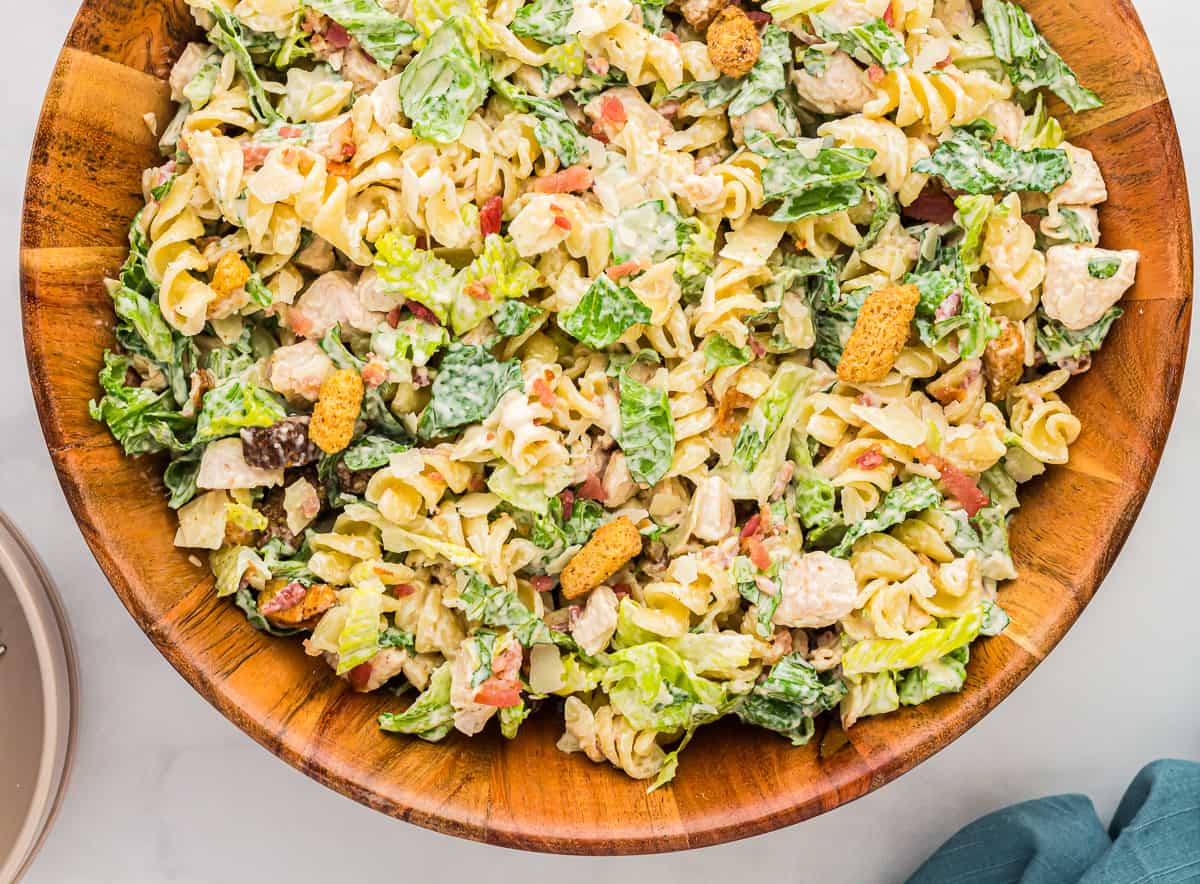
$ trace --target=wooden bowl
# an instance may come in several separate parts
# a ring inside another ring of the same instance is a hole
[[[272,639],[253,630],[233,605],[214,596],[211,577],[172,545],[176,519],[165,503],[158,461],[126,459],[103,427],[87,417],[103,349],[112,344],[112,307],[100,281],[118,270],[126,253],[126,226],[140,206],[140,171],[156,162],[155,142],[142,118],[151,111],[163,125],[171,116],[165,76],[195,27],[182,0],[85,0],[53,75],[31,157],[21,247],[22,306],[29,370],[44,434],[69,504],[90,547],[126,607],[172,665],[213,705],[270,751],[333,789],[393,816],[443,832],[511,847],[573,853],[640,853],[709,845],[765,832],[829,810],[894,779],[957,737],[1010,693],[1060,639],[1093,595],[1117,554],[1146,496],[1173,416],[1187,349],[1191,303],[1192,247],[1187,191],[1172,115],[1151,49],[1129,0],[1028,0],[1026,5],[1056,47],[1107,104],[1078,118],[1056,105],[1073,141],[1095,152],[1107,177],[1111,198],[1101,212],[1106,246],[1142,250],[1138,286],[1125,298],[1125,312],[1091,371],[1074,382],[1065,396],[1086,427],[1066,465],[1027,487],[1012,538],[1021,577],[1001,593],[1013,623],[1002,635],[974,646],[965,691],[856,725],[843,748],[821,759],[817,740],[805,748],[731,722],[703,729],[684,756],[676,783],[653,794],[614,770],[555,750],[560,723],[547,714],[528,723],[515,743],[491,734],[469,739],[455,736],[438,745],[379,733],[375,715],[397,705],[393,698],[351,694],[324,664],[306,657],[296,640]]]

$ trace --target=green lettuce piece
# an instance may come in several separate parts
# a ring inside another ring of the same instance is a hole
[[[869,289],[863,288],[844,294],[838,294],[833,300],[810,302],[815,336],[814,355],[828,363],[831,367],[836,368],[840,361],[847,343],[857,320],[858,314],[869,293]]]
[[[954,221],[964,232],[961,244],[961,257],[964,265],[970,270],[978,269],[981,264],[981,254],[985,233],[986,225],[996,207],[994,199],[987,195],[961,195],[955,199],[956,212]]]
[[[791,59],[789,36],[786,31],[770,23],[764,30],[761,37],[761,50],[753,66],[742,82],[738,93],[731,103],[727,113],[731,116],[742,115],[771,100],[786,87],[787,66]]]
[[[413,43],[418,35],[417,29],[397,15],[386,11],[374,0],[306,0],[307,5],[343,26],[359,43],[365,52],[369,55],[384,69],[391,68],[399,52]]]
[[[979,635],[984,620],[983,605],[958,618],[948,621],[948,625],[923,629],[904,639],[876,639],[857,642],[846,651],[842,660],[842,670],[848,677],[871,673],[893,672],[925,665],[967,645]]]
[[[569,313],[559,315],[560,327],[573,337],[595,350],[601,350],[613,344],[633,325],[648,323],[652,316],[650,308],[640,301],[632,290],[615,282],[605,274],[601,274],[592,283],[578,304]]]
[[[726,704],[728,690],[725,684],[696,675],[690,664],[675,651],[660,642],[648,642],[619,650],[609,655],[609,664],[601,677],[601,686],[608,696],[613,708],[637,730],[674,731],[689,727],[697,716],[713,714]]]
[[[233,377],[204,395],[202,408],[197,418],[194,442],[206,442],[234,434],[247,427],[268,427],[287,416],[286,407],[279,397],[269,391]]]
[[[843,722],[851,722],[863,717],[889,713],[899,709],[899,700],[894,672],[881,672],[856,676],[846,676],[846,682],[848,690],[840,705]]]
[[[570,519],[563,519],[563,504],[560,497],[556,496],[548,500],[547,513],[533,516],[531,539],[540,548],[550,550],[584,544],[606,519],[606,512],[597,502],[586,499],[574,500]]]
[[[983,0],[983,16],[989,32],[996,57],[1002,62],[1015,88],[1022,93],[1029,93],[1041,87],[1048,88],[1061,98],[1073,111],[1078,112],[1101,107],[1103,103],[1095,93],[1082,86],[1075,74],[1038,31],[1029,15],[1016,4],[1002,0]]]
[[[460,579],[465,581],[455,605],[464,612],[468,620],[482,622],[485,626],[509,628],[525,648],[540,643],[551,643],[573,645],[572,640],[564,634],[551,631],[543,621],[527,608],[514,592],[502,587],[495,587],[488,584],[478,572],[468,567],[459,570]]]
[[[532,266],[522,260],[511,241],[497,234],[491,234],[486,238],[482,253],[456,277],[455,284],[460,293],[451,303],[450,322],[455,335],[462,335],[493,314],[503,302],[524,298],[538,282],[539,274]],[[468,287],[478,283],[484,284],[490,297],[483,301],[467,294]]]
[[[950,335],[957,332],[959,356],[963,359],[974,358],[982,355],[988,342],[1000,334],[999,324],[991,317],[990,308],[976,293],[960,249],[952,247],[941,247],[933,260],[920,262],[916,270],[905,277],[905,283],[917,285],[921,296],[916,309],[915,324],[922,342],[931,347],[938,345]],[[937,310],[944,300],[954,294],[960,296],[959,312],[944,319],[937,319]]]
[[[1029,191],[1048,193],[1069,179],[1072,173],[1066,150],[1041,148],[1018,150],[1002,140],[989,140],[995,129],[989,125],[972,128],[955,128],[951,137],[941,142],[930,157],[919,161],[913,167],[914,172],[941,177],[950,187],[971,194],[1002,193]],[[987,138],[980,137],[975,131],[985,131]]]
[[[343,453],[342,462],[352,471],[370,470],[384,467],[389,463],[391,455],[407,450],[410,446],[387,437],[378,435],[366,435],[356,441]]]
[[[613,262],[617,264],[640,258],[656,263],[678,254],[692,233],[692,227],[684,223],[680,217],[668,208],[663,200],[651,200],[623,210],[612,223],[611,236],[611,249]]]
[[[432,398],[421,416],[418,426],[418,435],[425,440],[447,435],[453,430],[487,419],[506,392],[523,388],[520,363],[516,359],[500,363],[482,346],[456,344],[451,347],[442,360],[432,387]]]
[[[731,564],[730,571],[731,578],[742,598],[757,609],[755,629],[759,637],[769,641],[774,633],[773,617],[782,598],[782,593],[776,574],[768,574],[775,583],[775,592],[766,594],[758,586],[757,579],[761,573],[747,556],[736,556]]]
[[[544,150],[557,156],[564,167],[573,165],[580,161],[586,152],[585,138],[567,113],[561,101],[550,98],[539,98],[522,90],[505,80],[498,80],[493,84],[496,91],[511,102],[518,110],[531,112],[539,118],[535,128],[535,136],[539,144]]]
[[[419,137],[442,143],[450,143],[460,139],[467,119],[483,103],[488,91],[488,75],[485,66],[477,61],[463,34],[458,18],[452,16],[434,32],[428,42],[404,69],[399,84],[403,112],[412,122],[412,131]]]
[[[242,579],[252,567],[266,572],[266,565],[256,551],[247,546],[224,546],[209,555],[210,565],[214,575],[218,598],[235,594],[240,586]]]
[[[675,428],[666,391],[653,388],[638,381],[627,372],[620,375],[620,401],[621,431],[616,438],[623,451],[632,477],[637,482],[653,486],[666,474],[673,460],[675,447]]]
[[[801,746],[807,744],[815,733],[815,722],[813,716],[806,714],[805,708],[780,700],[772,699],[752,692],[737,709],[737,715],[745,723],[773,731],[789,738],[794,746]]]
[[[311,44],[311,34],[304,29],[305,12],[304,7],[300,5],[293,16],[290,29],[287,35],[281,39],[280,44],[270,59],[271,65],[277,69],[284,70],[313,55]]]
[[[718,679],[736,679],[741,670],[749,666],[755,643],[754,637],[740,633],[726,631],[707,633],[690,633],[674,638],[667,639],[664,643],[688,662],[696,673]]]
[[[544,314],[543,310],[515,300],[511,300],[503,303],[492,317],[494,323],[500,334],[506,337],[518,337],[526,332],[532,324]]]
[[[453,281],[455,273],[451,266],[429,252],[417,248],[413,236],[391,231],[376,242],[375,268],[384,290],[419,303],[427,308],[444,324],[449,321],[450,312],[456,293]]]
[[[371,352],[385,360],[391,369],[401,376],[410,379],[413,366],[427,366],[436,352],[450,345],[450,337],[446,328],[412,317],[399,322],[394,329],[389,323],[381,323],[371,335]]]
[[[264,563],[273,578],[300,582],[308,586],[322,582],[306,567],[313,554],[306,537],[299,550],[293,551],[277,538],[270,541],[260,549]]]
[[[790,738],[794,745],[805,745],[813,735],[815,717],[836,706],[848,690],[841,679],[831,673],[821,676],[800,654],[790,654],[780,660],[738,709],[738,715],[745,722],[777,732]]]
[[[338,638],[338,657],[337,674],[341,675],[368,661],[379,652],[380,621],[383,601],[382,584],[376,588],[358,587],[352,591],[348,605],[349,611],[346,621]]]
[[[679,232],[682,239],[678,267],[676,271],[676,279],[680,283],[684,299],[688,301],[700,299],[705,284],[713,268],[715,248],[715,230],[697,218],[693,217],[680,221]]]
[[[850,526],[841,542],[830,551],[832,555],[843,558],[848,557],[855,542],[860,538],[869,534],[883,532],[903,522],[909,514],[916,513],[938,506],[942,503],[942,496],[932,481],[919,475],[893,488],[870,516]]]
[[[178,509],[193,499],[197,491],[196,485],[204,446],[199,446],[173,459],[164,471],[163,482],[169,492],[168,505],[173,509]]]
[[[522,698],[518,704],[513,706],[500,708],[498,715],[502,735],[507,739],[511,740],[516,738],[520,726],[528,717],[532,710]]]
[[[947,693],[955,693],[961,691],[966,677],[966,666],[969,656],[969,647],[965,645],[940,659],[906,671],[899,675],[897,680],[898,698],[901,705],[918,705],[936,696]]]
[[[546,513],[551,500],[561,492],[571,481],[572,475],[570,467],[566,466],[560,469],[530,476],[522,476],[512,465],[505,463],[493,470],[486,480],[488,489],[506,502],[518,509],[541,515]]]
[[[146,209],[142,208],[136,215],[130,225],[128,232],[129,253],[119,274],[120,281],[123,286],[144,295],[151,296],[157,295],[158,287],[149,278],[146,272],[146,261],[150,244],[149,240],[143,229],[142,220]],[[157,199],[164,198],[174,180],[173,176],[167,183],[163,192]]]
[[[130,359],[105,350],[104,367],[98,375],[104,394],[99,401],[92,400],[88,405],[90,417],[106,424],[127,455],[134,455],[165,451],[180,453],[190,448],[193,443],[186,437],[194,422],[180,414],[169,391],[156,392],[142,387],[128,387],[123,383],[130,366]]]
[[[752,151],[768,158],[768,162],[761,174],[765,200],[780,199],[780,206],[770,218],[775,221],[789,222],[814,215],[825,214],[850,208],[862,202],[864,191],[858,182],[865,176],[876,151],[862,148],[824,148],[811,159],[800,149],[788,147],[786,138],[782,145],[773,137],[760,131],[753,131],[745,137],[746,146]]]
[[[566,27],[574,11],[574,0],[535,0],[518,9],[511,25],[511,30],[516,35],[531,38],[550,45],[559,45],[565,43],[571,36],[567,31]]]
[[[173,358],[175,350],[172,330],[163,317],[157,303],[138,292],[122,285],[113,293],[114,309],[117,316],[140,340],[149,354],[156,360],[162,363],[169,363]]]
[[[1122,308],[1112,307],[1096,323],[1079,330],[1072,330],[1045,315],[1044,311],[1039,311],[1036,338],[1037,347],[1044,355],[1047,362],[1053,365],[1059,365],[1068,360],[1077,360],[1088,354],[1099,350],[1108,334],[1112,325],[1123,313]]]
[[[983,606],[983,623],[980,629],[980,636],[991,637],[999,634],[1008,626],[1011,621],[1010,617],[1004,609],[994,602],[985,602]]]
[[[415,735],[430,742],[438,742],[449,734],[453,727],[454,710],[450,702],[451,682],[451,664],[446,661],[433,672],[428,686],[404,712],[382,714],[379,718],[379,727],[385,731]]]
[[[830,481],[818,473],[813,464],[807,436],[801,429],[793,430],[793,437],[789,448],[791,458],[795,466],[792,482],[795,510],[806,533],[805,542],[808,547],[826,547],[841,539],[837,536],[844,528],[844,522],[836,510],[836,489]]]
[[[910,62],[910,57],[905,49],[902,37],[894,31],[881,19],[874,19],[868,22],[851,27],[848,33],[852,36],[861,50],[850,54],[860,56],[865,55],[869,63],[875,61],[888,70],[906,65]]]
[[[1022,127],[1018,146],[1023,150],[1038,148],[1058,148],[1064,140],[1064,134],[1060,123],[1046,111],[1042,94],[1039,91],[1033,112],[1027,117]]]
[[[378,643],[381,648],[398,648],[415,653],[415,638],[413,634],[395,627],[387,627],[379,635]]]
[[[1101,258],[1088,261],[1088,272],[1090,277],[1103,280],[1112,278],[1121,266],[1121,260],[1118,258]]]
[[[733,461],[749,472],[753,471],[766,446],[782,425],[795,397],[805,395],[813,373],[810,368],[789,362],[779,368],[766,391],[756,402],[742,426],[734,444]]]
[[[225,54],[234,56],[238,71],[247,84],[249,110],[259,122],[268,124],[283,118],[270,101],[247,45],[243,23],[217,2],[208,9],[214,20],[214,26],[208,33],[209,41]]]
[[[1039,228],[1038,233],[1046,237],[1052,243],[1094,244],[1099,239],[1094,239],[1093,231],[1082,215],[1074,209],[1069,207],[1058,207],[1058,223],[1050,235],[1046,235]]]
[[[749,347],[737,347],[719,334],[714,334],[705,341],[703,349],[705,357],[705,373],[709,374],[723,367],[735,367],[747,364],[753,359],[753,353]]]

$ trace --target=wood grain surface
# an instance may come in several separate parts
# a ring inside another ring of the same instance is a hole
[[[104,346],[112,344],[112,309],[101,280],[124,260],[126,227],[140,205],[140,171],[156,162],[155,142],[141,116],[153,111],[164,125],[170,115],[165,77],[171,62],[196,32],[183,0],[85,0],[55,70],[31,156],[21,246],[21,293],[28,366],[44,434],[68,502],[96,558],[129,612],[174,667],[219,710],[270,751],[332,788],[393,816],[447,833],[518,848],[575,853],[638,853],[708,845],[769,831],[832,809],[890,781],[956,738],[1009,694],[1061,638],[1095,593],[1123,543],[1146,495],[1173,416],[1187,349],[1192,283],[1192,242],[1184,172],[1172,116],[1151,49],[1129,0],[1028,0],[1025,5],[1085,83],[1101,93],[1106,107],[1080,116],[1062,115],[1073,141],[1096,152],[1107,179],[1111,198],[1101,212],[1106,247],[1139,249],[1143,255],[1137,286],[1126,298],[1126,311],[1091,371],[1071,384],[1065,396],[1085,426],[1068,464],[1027,486],[1011,537],[1021,577],[1001,592],[1013,624],[1003,635],[974,645],[965,691],[857,724],[840,750],[819,758],[820,739],[803,748],[732,722],[702,729],[684,757],[675,784],[652,794],[614,770],[554,749],[561,723],[547,714],[529,722],[514,743],[491,734],[433,744],[379,733],[374,718],[396,699],[353,694],[294,640],[271,639],[253,630],[232,603],[216,600],[210,577],[171,545],[175,520],[162,495],[159,461],[124,459],[103,426],[87,417]]]

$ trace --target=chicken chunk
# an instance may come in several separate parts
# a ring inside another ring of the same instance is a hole
[[[603,474],[602,485],[606,505],[611,508],[619,507],[629,500],[637,491],[637,486],[630,473],[624,453],[617,451],[609,458]]]
[[[685,0],[680,5],[680,11],[686,21],[698,31],[704,31],[720,11],[728,4],[728,0]]]
[[[1051,201],[1056,204],[1074,206],[1096,206],[1108,200],[1107,189],[1100,169],[1092,153],[1088,150],[1065,143],[1060,146],[1067,152],[1071,169],[1071,177],[1051,193]]]
[[[312,340],[277,348],[271,355],[268,370],[268,381],[273,390],[293,402],[301,401],[316,402],[322,384],[336,369],[334,364],[316,342]]]
[[[854,573],[848,561],[833,557],[824,552],[813,552],[802,555],[791,554],[784,564],[781,574],[781,599],[773,617],[773,623],[783,626],[812,628],[831,625],[849,614],[854,608],[858,593],[858,588]]]
[[[789,134],[781,122],[777,109],[773,103],[767,102],[752,109],[745,114],[729,117],[734,140],[739,145],[744,144],[744,133],[753,130],[762,131],[778,137],[784,137]]]
[[[1133,284],[1140,255],[1135,250],[1114,251],[1079,245],[1054,246],[1047,251],[1046,275],[1043,289],[1042,304],[1047,315],[1073,330],[1081,330],[1099,321],[1105,312],[1116,303]]]
[[[691,534],[699,539],[710,542],[716,542],[728,536],[733,532],[736,522],[736,517],[733,500],[727,483],[721,478],[714,476],[707,476],[699,483],[694,494],[689,508],[688,523],[691,527]]]
[[[819,76],[814,76],[801,67],[797,67],[792,74],[793,84],[803,105],[822,114],[847,114],[861,112],[865,104],[875,97],[876,91],[863,69],[846,53],[838,51],[829,56],[825,71]]]
[[[583,650],[589,654],[597,654],[605,648],[616,631],[618,619],[618,599],[614,591],[606,586],[600,586],[591,592],[583,612],[572,624],[570,630],[572,636]]]
[[[259,487],[281,485],[284,480],[283,469],[265,470],[248,465],[244,458],[242,440],[238,437],[229,437],[211,443],[205,448],[197,478],[197,487],[204,489],[249,489]]]
[[[321,338],[332,328],[338,324],[366,332],[374,330],[385,317],[384,313],[369,311],[356,294],[356,278],[351,274],[341,271],[332,271],[322,275],[301,295],[288,313],[288,324],[297,335],[307,338]]]

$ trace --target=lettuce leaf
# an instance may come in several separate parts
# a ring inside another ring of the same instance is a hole
[[[709,374],[723,367],[735,367],[747,364],[753,359],[753,353],[749,347],[737,347],[719,334],[714,334],[705,341],[703,349],[705,357],[705,373]]]
[[[1041,148],[1018,150],[1002,140],[989,140],[995,131],[989,124],[977,124],[972,128],[955,128],[951,137],[941,142],[931,156],[914,164],[912,171],[941,177],[951,188],[973,194],[1030,191],[1048,193],[1069,179],[1072,173],[1066,150]],[[987,135],[986,140],[975,133],[981,131]]]
[[[637,730],[674,731],[689,727],[698,716],[711,715],[724,706],[727,699],[727,688],[725,684],[697,676],[689,663],[676,652],[661,642],[648,642],[619,650],[609,655],[609,665],[603,672],[601,684],[615,710]]]
[[[194,442],[187,438],[194,424],[192,419],[185,418],[179,412],[169,391],[156,392],[142,387],[126,387],[124,381],[131,364],[129,358],[106,350],[104,354],[104,367],[98,375],[104,394],[99,401],[92,400],[88,406],[91,417],[104,422],[128,456],[164,451],[179,453],[189,449]]]
[[[917,705],[941,694],[958,692],[962,690],[966,675],[966,667],[969,657],[969,646],[965,645],[940,659],[904,672],[897,678],[898,697],[901,705]]]
[[[195,443],[205,442],[235,434],[245,427],[269,427],[286,416],[286,407],[279,397],[263,388],[245,382],[235,376],[204,395],[203,404],[196,423]]]
[[[366,435],[355,442],[343,453],[342,461],[350,471],[356,471],[378,469],[387,465],[392,454],[408,450],[409,445],[384,436],[374,435]]]
[[[509,391],[523,388],[524,383],[518,359],[500,363],[482,346],[454,344],[442,360],[432,387],[432,398],[421,416],[418,426],[418,435],[423,439],[437,438],[466,425],[484,420],[492,413],[500,399]]]
[[[540,643],[555,643],[574,649],[574,641],[565,634],[550,630],[542,620],[526,607],[516,594],[505,588],[491,586],[475,569],[463,568],[458,573],[462,587],[455,605],[462,610],[468,620],[480,622],[486,626],[508,628],[521,644],[527,647]]]
[[[511,25],[512,32],[519,36],[528,37],[550,45],[564,44],[571,36],[567,30],[567,25],[574,11],[574,0],[535,0],[517,10]]]
[[[1079,360],[1084,356],[1100,349],[1112,325],[1124,312],[1121,308],[1112,307],[1095,323],[1081,330],[1072,330],[1045,315],[1044,311],[1039,310],[1036,337],[1037,346],[1051,365],[1059,365],[1068,360]]]
[[[540,146],[546,151],[557,156],[562,166],[567,167],[575,164],[581,160],[586,151],[585,137],[568,115],[561,101],[550,98],[539,98],[522,90],[505,80],[499,80],[494,83],[496,91],[511,102],[518,110],[531,112],[539,118],[535,128],[535,136]]]
[[[493,314],[503,302],[524,298],[539,281],[539,274],[533,267],[521,259],[512,241],[497,234],[491,234],[485,239],[483,251],[454,280],[459,293],[451,303],[450,322],[455,335],[462,335]],[[469,295],[470,287],[478,284],[485,286],[488,296],[485,300]]]
[[[882,532],[903,522],[909,514],[916,513],[938,506],[942,503],[942,496],[932,481],[921,475],[894,487],[869,517],[850,526],[841,542],[830,551],[833,556],[848,558],[855,542],[868,534]]]
[[[798,148],[788,146],[789,140],[778,141],[772,136],[757,130],[746,135],[745,143],[750,150],[769,159],[761,174],[765,200],[780,200],[780,206],[770,217],[777,222],[789,222],[814,215],[826,214],[857,206],[864,199],[864,191],[858,182],[864,177],[875,154],[874,150],[862,148],[824,148],[811,158]]]
[[[345,624],[338,638],[338,657],[337,674],[341,675],[370,660],[379,652],[380,620],[382,612],[383,585],[359,586],[352,591],[348,605],[349,611]]]
[[[456,291],[453,284],[454,270],[449,264],[429,252],[416,247],[415,238],[394,230],[380,238],[376,243],[375,269],[385,291],[415,301],[429,309],[443,325],[448,322]]]
[[[449,734],[453,727],[454,710],[450,702],[451,684],[451,663],[447,662],[437,668],[432,675],[428,686],[403,713],[384,713],[379,716],[379,727],[385,731],[414,735],[431,742],[439,741]]]
[[[755,403],[740,430],[734,444],[733,461],[748,472],[753,471],[768,443],[780,428],[790,408],[795,397],[805,395],[813,375],[812,369],[789,361],[778,369],[767,390]]]
[[[752,68],[742,81],[738,93],[731,103],[727,113],[731,116],[742,115],[769,101],[786,87],[786,70],[791,58],[790,42],[787,32],[770,23],[762,32],[760,53]]]
[[[208,34],[209,40],[226,55],[233,55],[239,73],[247,84],[249,110],[259,122],[268,124],[283,119],[282,114],[272,105],[246,43],[246,37],[242,22],[217,2],[208,7],[215,24]]]
[[[678,253],[692,235],[692,227],[667,207],[663,200],[651,200],[623,210],[612,223],[611,236],[612,261],[617,264],[640,258],[656,264]]]
[[[1016,4],[1002,0],[984,0],[982,12],[996,56],[1002,61],[1015,88],[1022,93],[1029,93],[1041,87],[1047,87],[1062,99],[1073,111],[1078,112],[1101,107],[1103,103],[1095,93],[1081,85],[1076,75],[1038,31],[1029,15]]]
[[[926,665],[973,641],[979,634],[984,621],[983,605],[960,617],[949,621],[947,625],[923,629],[904,639],[876,639],[857,642],[847,650],[842,659],[842,670],[848,677],[871,673],[892,672]]]
[[[157,303],[139,292],[122,285],[113,292],[114,310],[121,323],[138,337],[151,357],[161,363],[170,363],[176,353],[172,330],[163,317]]]
[[[876,63],[888,70],[908,64],[911,60],[905,48],[903,38],[889,27],[886,22],[878,18],[851,26],[848,30],[840,31],[834,20],[815,12],[809,17],[817,34],[828,42],[834,43],[845,52],[867,66]]]
[[[814,718],[837,705],[846,693],[846,685],[832,673],[821,676],[800,654],[790,654],[781,659],[739,707],[737,713],[744,722],[777,732],[792,739],[793,745],[805,745],[814,734]]]
[[[681,238],[679,263],[676,273],[676,279],[680,283],[684,300],[690,301],[699,299],[713,267],[715,248],[715,230],[696,217],[681,220],[678,231]]]
[[[624,453],[632,478],[639,483],[654,485],[666,474],[674,458],[675,442],[675,428],[666,391],[653,388],[638,381],[627,372],[620,374],[620,402],[621,430],[616,438]]]
[[[542,549],[564,549],[569,546],[583,545],[606,519],[606,513],[601,505],[589,499],[576,499],[569,519],[563,519],[563,506],[561,498],[557,496],[549,500],[546,514],[534,515],[531,537],[532,541]]]
[[[511,300],[503,303],[492,317],[494,323],[500,334],[506,337],[518,337],[526,332],[532,324],[544,314],[543,310],[515,300]]]
[[[651,318],[651,310],[639,300],[632,290],[615,282],[605,274],[601,274],[592,283],[578,304],[569,313],[559,315],[559,325],[564,331],[594,350],[601,350],[613,344],[633,325],[648,323]]]
[[[386,11],[374,0],[306,0],[307,5],[338,23],[357,39],[363,50],[385,69],[391,68],[399,52],[412,44],[418,35],[417,29],[397,15]]]
[[[399,84],[403,113],[411,120],[413,133],[419,137],[442,143],[452,143],[461,137],[467,119],[483,103],[488,91],[488,76],[485,66],[477,60],[465,37],[458,18],[452,16],[434,32],[429,41],[405,68]]]

